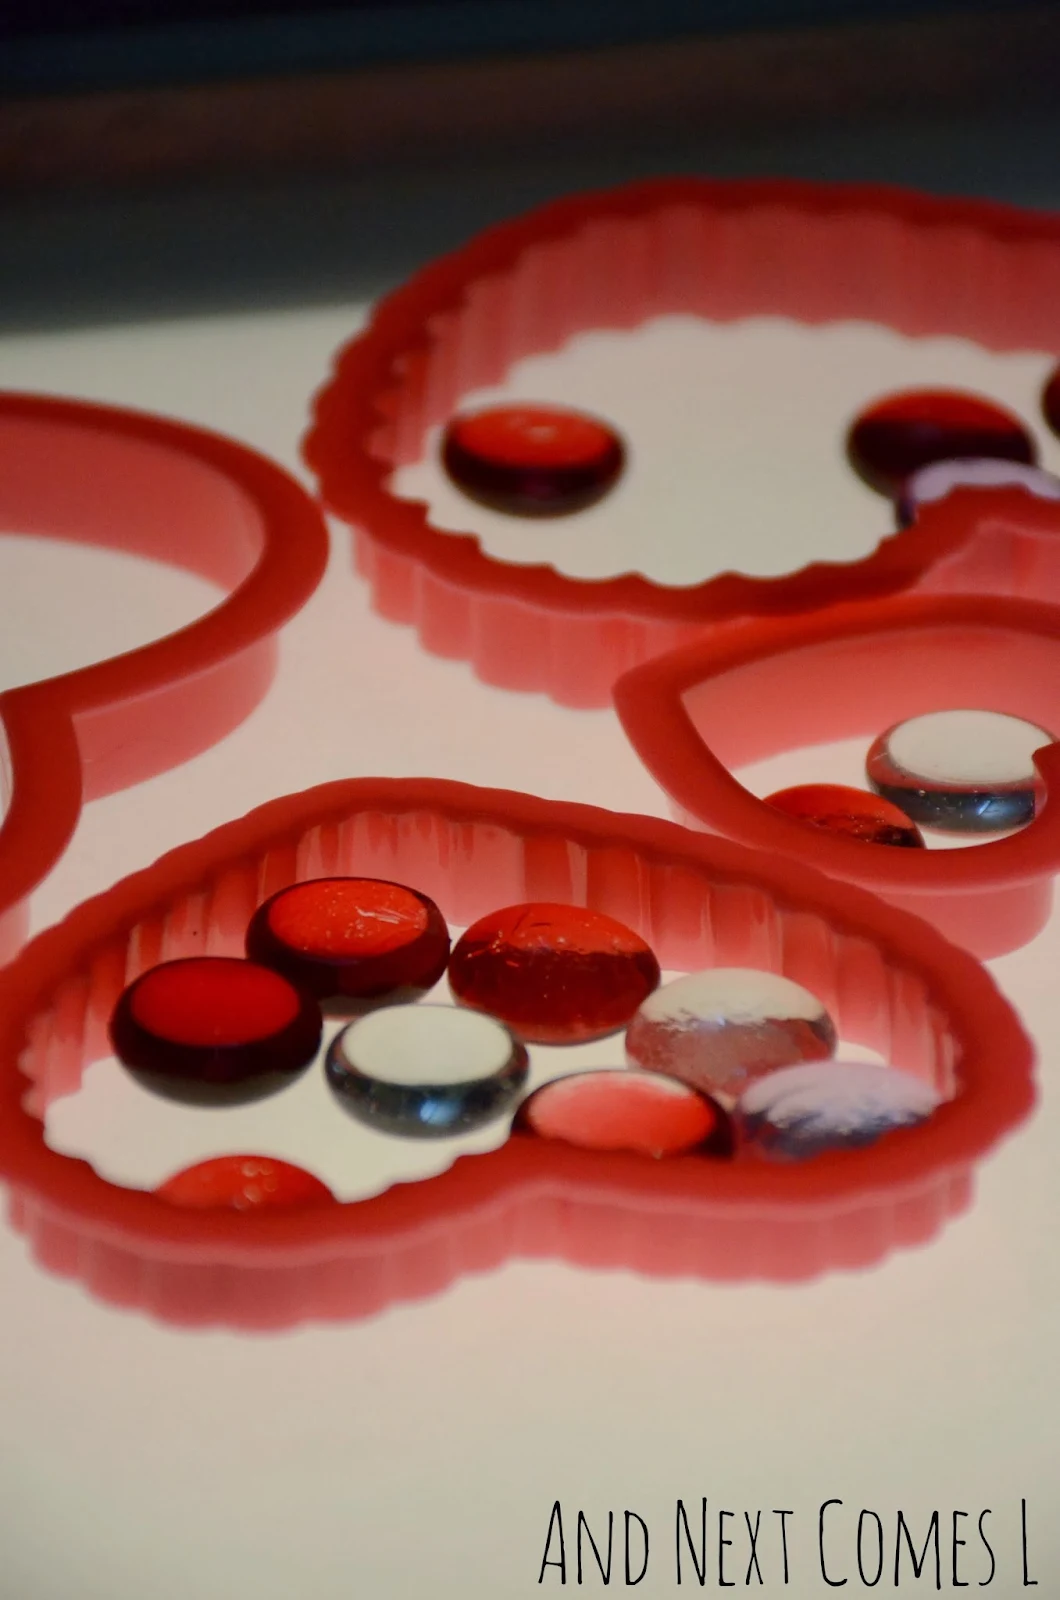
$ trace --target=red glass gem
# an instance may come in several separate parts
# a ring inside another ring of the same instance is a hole
[[[464,494],[497,510],[522,515],[561,515],[586,508],[607,494],[622,471],[626,454],[621,439],[609,426],[583,413],[551,406],[524,404],[495,407],[452,420],[445,432],[441,454],[446,471]]]
[[[1060,437],[1060,365],[1054,371],[1046,385],[1042,397],[1042,407],[1045,418],[1051,430]]]
[[[450,945],[447,926],[435,902],[405,886],[387,881],[353,878],[328,878],[308,881],[280,891],[259,908],[249,925],[246,945],[248,957],[279,972],[320,999],[346,998],[361,1001],[415,997],[432,988],[445,973]]]
[[[718,1156],[730,1156],[734,1148],[733,1124],[727,1112],[712,1099],[672,1079],[626,1067],[576,1073],[544,1084],[524,1101],[514,1125],[521,1130],[587,1150],[606,1152],[627,1151],[659,1158],[692,1152]]]
[[[258,1099],[283,1087],[312,1060],[321,1042],[322,1020],[317,1002],[274,971],[251,962],[221,957],[195,957],[161,964],[149,970],[124,991],[112,1016],[110,1030],[115,1053],[143,1086],[174,1099],[197,1104],[236,1103]]]
[[[775,793],[767,798],[765,803],[786,814],[826,831],[868,843],[910,848],[924,848],[924,841],[917,827],[898,806],[880,796],[851,787],[825,784],[806,784],[792,787]]]
[[[899,498],[906,479],[914,472],[935,461],[967,457],[1007,459],[1034,465],[1037,455],[1033,440],[1018,417],[994,404],[969,393],[925,390],[899,393],[872,404],[855,419],[847,438],[847,454],[853,468],[871,487],[893,498]]]
[[[541,903],[511,906],[478,920],[457,942],[450,962],[449,975],[453,995],[464,1005],[493,1014],[529,1042],[565,1044],[603,1036],[624,1026],[659,982],[659,965],[649,946],[627,926],[596,910],[560,904]]]
[[[226,1155],[201,1162],[180,1171],[156,1189],[158,1197],[176,1206],[195,1209],[270,1210],[302,1209],[336,1203],[333,1194],[318,1178],[298,1166],[273,1158],[254,1155]]]

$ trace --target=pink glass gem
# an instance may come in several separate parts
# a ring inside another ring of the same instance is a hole
[[[937,461],[913,473],[905,482],[897,506],[898,522],[905,527],[914,521],[920,506],[942,500],[955,490],[963,488],[983,488],[1018,487],[1040,499],[1060,500],[1060,478],[1045,470],[1021,462],[987,458],[962,458],[954,460]]]
[[[872,787],[921,825],[947,832],[985,833],[1009,830],[1030,822],[1044,799],[1045,785],[1033,762],[1033,752],[1055,741],[1052,734],[1029,722],[997,712],[966,709],[932,712],[892,726],[872,743],[865,766]]]
[[[342,877],[310,880],[280,891],[258,908],[247,930],[247,954],[254,960],[272,968],[322,999],[342,998],[357,1001],[414,997],[432,988],[444,974],[449,954],[449,932],[438,908],[429,898],[400,884],[379,880]]]
[[[765,803],[786,814],[822,830],[867,843],[907,848],[924,848],[924,841],[917,827],[895,804],[873,793],[841,785],[806,784],[779,791],[768,797]]]
[[[929,1085],[909,1073],[877,1064],[831,1060],[791,1066],[768,1075],[748,1088],[738,1102],[735,1113],[743,1146],[768,1159],[780,1161],[805,1160],[829,1151],[865,1147],[897,1128],[912,1126],[928,1118],[939,1105],[939,1097]]]
[[[834,1024],[815,995],[781,975],[745,968],[715,968],[681,977],[661,987],[642,1004],[627,1030],[626,1051],[631,1064],[673,1077],[705,1093],[737,1097],[750,1081],[784,1065],[831,1056],[838,1041]]]
[[[1060,365],[1052,374],[1045,387],[1042,397],[1042,407],[1045,418],[1050,428],[1055,434],[1060,435]]]
[[[527,1041],[552,1044],[572,1043],[603,1036],[624,1026],[659,982],[659,966],[651,949],[636,933],[611,917],[588,908],[549,903],[513,905],[479,920],[457,942],[450,962],[449,977],[453,994],[462,1004],[498,1017]]]
[[[932,462],[965,457],[1007,459],[1034,465],[1037,456],[1034,441],[1017,416],[977,396],[950,390],[906,391],[873,403],[856,418],[847,437],[847,455],[855,470],[873,489],[897,499],[908,477]]]
[[[272,1157],[241,1154],[212,1158],[183,1169],[157,1188],[156,1194],[170,1204],[191,1209],[227,1209],[241,1211],[306,1209],[335,1203],[333,1194],[320,1180],[300,1167]]]
[[[565,408],[528,404],[495,407],[452,420],[446,430],[442,447],[442,461],[451,479],[466,495],[500,511],[522,515],[561,515],[587,508],[609,491],[622,471],[626,454],[621,439],[608,425],[590,416]]]
[[[167,1097],[196,1104],[221,1105],[254,1100],[283,1088],[312,1061],[321,1040],[322,1018],[317,1002],[276,972],[252,962],[222,957],[194,957],[161,964],[147,971],[123,992],[111,1019],[110,1032],[115,1054],[141,1085]]]
[[[522,1103],[515,1125],[519,1129],[586,1150],[606,1152],[626,1151],[658,1158],[696,1152],[706,1155],[729,1156],[735,1147],[730,1115],[712,1099],[672,1079],[626,1067],[577,1073],[545,1083]]]

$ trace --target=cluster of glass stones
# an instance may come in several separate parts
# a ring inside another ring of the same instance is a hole
[[[714,968],[663,984],[657,958],[641,935],[602,911],[567,904],[535,903],[503,908],[475,922],[450,949],[450,933],[435,902],[407,885],[361,878],[325,878],[290,886],[262,904],[247,927],[246,958],[198,956],[155,965],[125,989],[112,1015],[111,1036],[117,1057],[142,1085],[169,1098],[199,1105],[232,1105],[274,1093],[303,1073],[320,1051],[326,1012],[345,1021],[326,1050],[324,1074],[337,1101],[352,1117],[382,1133],[407,1137],[452,1137],[513,1113],[515,1133],[585,1150],[728,1159],[739,1153],[785,1161],[864,1142],[929,1114],[935,1102],[930,1088],[898,1069],[835,1061],[836,1027],[817,997],[781,975],[749,969]],[[328,1204],[331,1192],[309,1173],[273,1158],[242,1154],[201,1162],[169,1178],[156,1193],[174,1205],[250,1209]],[[574,1045],[624,1032],[625,1063],[557,1076],[525,1096],[531,1044]],[[422,1000],[447,971],[454,1005]],[[794,1085],[785,1079],[795,1069],[809,1072]]]

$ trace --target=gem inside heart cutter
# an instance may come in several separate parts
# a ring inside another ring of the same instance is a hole
[[[948,937],[986,959],[1020,947],[1043,928],[1052,906],[1054,874],[1060,869],[1060,807],[1051,801],[1020,831],[961,850],[900,850],[824,833],[780,813],[741,785],[730,770],[799,747],[865,735],[866,747],[882,728],[926,712],[964,705],[1021,715],[1048,729],[1060,729],[1060,607],[977,595],[946,596],[910,595],[852,605],[799,618],[756,619],[728,637],[708,638],[636,669],[615,685],[615,703],[627,733],[641,758],[673,802],[682,821],[752,846],[791,853],[835,878],[855,883],[933,922]],[[1034,758],[1051,796],[1060,791],[1060,744],[1047,744]]]
[[[439,655],[470,660],[485,681],[510,688],[543,691],[569,706],[603,706],[620,674],[724,621],[746,614],[785,614],[930,583],[940,563],[959,588],[961,528],[942,538],[942,523],[896,533],[860,562],[812,565],[780,578],[752,578],[729,572],[692,588],[663,588],[634,573],[604,581],[571,580],[547,566],[518,567],[490,558],[472,535],[441,534],[429,525],[424,504],[398,499],[387,487],[393,470],[418,459],[430,429],[452,416],[464,394],[499,381],[519,357],[558,349],[587,328],[629,329],[659,315],[680,312],[719,322],[770,314],[813,325],[849,320],[873,322],[912,336],[958,335],[995,351],[1060,349],[1060,221],[987,204],[950,202],[879,188],[672,180],[566,199],[484,233],[458,252],[434,263],[379,304],[366,331],[344,348],[318,401],[304,450],[329,508],[355,527],[356,560],[382,615],[417,626],[423,646]]]
[[[328,537],[319,510],[295,481],[273,463],[231,440],[182,424],[120,409],[45,397],[0,393],[0,531],[93,544],[184,567],[228,591],[213,609],[182,629],[133,651],[0,695],[0,714],[7,745],[8,806],[0,834],[0,960],[10,958],[24,934],[26,898],[61,856],[76,827],[83,801],[106,795],[181,763],[220,740],[251,712],[271,683],[277,659],[276,632],[311,596],[325,570]]]
[[[45,1267],[83,1282],[102,1299],[141,1309],[173,1322],[267,1328],[313,1319],[360,1317],[520,1256],[557,1257],[580,1264],[627,1267],[649,1275],[799,1280],[833,1268],[860,1268],[931,1237],[969,1201],[975,1163],[1027,1115],[1033,1103],[1032,1050],[1016,1016],[983,969],[926,924],[795,863],[652,820],[439,781],[363,779],[330,785],[270,804],[117,885],[32,942],[0,979],[0,1173],[10,1188],[12,1217]],[[947,1100],[930,1120],[865,1150],[836,1152],[786,1170],[755,1162],[603,1155],[516,1133],[498,1151],[459,1158],[442,1176],[394,1186],[374,1199],[298,1212],[247,1214],[180,1210],[151,1194],[106,1183],[87,1162],[53,1152],[44,1141],[43,1112],[53,1098],[76,1091],[86,1064],[106,1053],[108,1016],[125,983],[154,963],[194,951],[237,955],[255,906],[287,883],[338,872],[414,882],[454,924],[468,924],[497,905],[528,899],[592,905],[647,937],[668,970],[734,964],[779,970],[820,996],[846,1040],[863,1044],[933,1084]]]

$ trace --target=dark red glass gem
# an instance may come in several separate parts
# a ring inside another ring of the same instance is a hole
[[[284,1087],[313,1060],[321,1041],[322,1019],[318,1003],[279,974],[256,963],[232,958],[195,957],[166,963],[150,969],[124,991],[113,1014],[109,1030],[116,1055],[143,1086],[172,1099],[195,1104],[231,1104],[257,1100]]]
[[[322,1000],[342,998],[357,1001],[416,997],[432,988],[445,973],[450,947],[447,925],[434,901],[405,886],[387,881],[343,877],[312,880],[280,891],[259,907],[248,928],[246,945],[248,957],[277,971]]]
[[[174,1206],[193,1209],[226,1209],[243,1211],[303,1209],[336,1203],[333,1194],[318,1178],[301,1168],[278,1159],[253,1155],[229,1155],[206,1160],[180,1171],[157,1188],[156,1195]]]
[[[1046,385],[1042,397],[1042,409],[1047,424],[1054,433],[1060,436],[1060,365],[1054,371]]]
[[[541,405],[513,405],[496,407],[451,420],[445,432],[441,453],[445,469],[455,484],[470,497],[494,509],[513,514],[536,516],[561,515],[587,508],[610,490],[624,468],[625,452],[621,439],[609,426],[580,412]]]
[[[786,814],[822,830],[869,843],[908,848],[925,848],[925,842],[915,824],[893,803],[869,792],[841,785],[810,784],[796,786],[777,792],[767,798],[765,803]]]
[[[889,396],[865,409],[854,422],[847,437],[847,456],[858,475],[875,490],[897,499],[908,476],[934,461],[962,458],[996,458],[1034,464],[1037,458],[1034,441],[1017,416],[972,394],[950,391],[922,390]]]
[[[615,1068],[573,1074],[544,1084],[522,1103],[514,1125],[516,1129],[583,1149],[604,1152],[626,1151],[658,1158],[693,1153],[723,1157],[732,1155],[735,1143],[732,1120],[715,1100],[677,1081],[631,1068]]]
[[[565,1044],[601,1037],[624,1026],[659,982],[659,965],[649,946],[628,927],[601,912],[562,904],[536,903],[511,906],[478,920],[459,940],[450,959],[449,976],[453,994],[462,1004],[492,1014],[529,1042]]]

